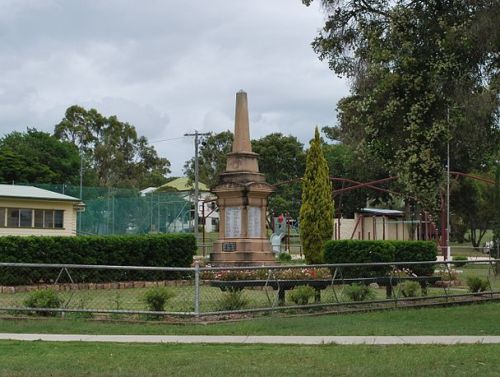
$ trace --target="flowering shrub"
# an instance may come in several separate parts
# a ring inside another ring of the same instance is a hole
[[[328,268],[320,268],[316,269],[310,268],[289,268],[291,269],[275,270],[270,271],[264,269],[248,270],[230,270],[206,271],[201,274],[201,278],[207,280],[231,281],[240,280],[267,280],[268,278],[271,280],[304,280],[329,279],[333,276]]]
[[[453,268],[449,268],[449,269],[444,266],[440,266],[439,268],[435,270],[435,276],[439,276],[441,281],[458,281],[461,272]]]

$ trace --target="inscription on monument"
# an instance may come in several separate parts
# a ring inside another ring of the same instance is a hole
[[[236,251],[236,242],[225,242],[227,243],[223,243],[223,251],[226,252],[231,252]]]
[[[248,236],[251,237],[261,237],[261,208],[259,207],[248,207]]]
[[[241,237],[241,207],[226,207],[225,214],[225,237],[228,238]]]

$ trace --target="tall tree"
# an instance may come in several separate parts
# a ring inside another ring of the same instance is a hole
[[[0,181],[8,183],[57,183],[76,184],[79,180],[79,175],[80,159],[78,150],[72,143],[61,141],[47,133],[39,131],[33,128],[28,128],[26,132],[19,132],[15,131],[0,139]]]
[[[500,161],[496,161],[495,174],[494,200],[494,210],[495,216],[494,214],[493,231],[493,236],[495,243],[496,248],[500,248]]]
[[[231,151],[233,139],[233,134],[229,130],[215,134],[211,134],[203,141],[199,151],[199,180],[210,187],[215,187],[218,182],[218,176],[226,169],[227,154]],[[195,162],[194,157],[184,163],[184,172],[191,181],[194,181],[194,170]]]
[[[310,147],[307,154],[305,174],[302,183],[302,204],[300,210],[300,233],[303,245],[305,258],[307,263],[321,263],[322,259],[321,254],[324,242],[332,237],[333,231],[333,201],[328,166],[323,154],[318,130],[316,127],[314,139],[310,143]]]
[[[252,140],[252,150],[260,155],[258,157],[259,169],[261,173],[265,174],[267,182],[271,184],[281,183],[276,189],[269,199],[269,211],[277,215],[287,213],[293,218],[297,218],[299,214],[301,197],[300,180],[304,174],[305,166],[305,154],[303,144],[295,137],[290,135],[286,136],[279,133],[273,133],[256,140]]]
[[[439,189],[443,182],[446,157],[446,143],[450,142],[453,168],[464,171],[483,168],[499,144],[500,131],[498,127],[499,89],[499,41],[500,4],[493,0],[478,0],[473,2],[465,0],[442,1],[438,0],[376,0],[370,1],[322,0],[328,16],[324,29],[312,44],[321,59],[326,59],[334,73],[351,78],[353,94],[339,102],[340,122],[335,134],[345,141],[361,145],[386,164],[391,173],[397,175],[409,197],[417,197],[427,209],[436,210],[438,206]],[[303,0],[308,5],[312,0]]]
[[[116,116],[106,117],[100,114],[94,109],[87,110],[77,105],[68,108],[63,119],[55,127],[54,134],[57,138],[74,143],[80,150],[97,176],[97,184],[105,186],[143,187],[151,185],[159,185],[165,182],[165,175],[170,172],[170,162],[165,158],[159,157],[155,149],[149,145],[146,138],[138,135],[135,127],[125,122],[121,122]]]

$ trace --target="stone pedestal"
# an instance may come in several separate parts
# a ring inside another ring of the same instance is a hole
[[[273,187],[265,182],[264,175],[258,171],[257,153],[252,153],[249,132],[247,97],[245,92],[239,91],[236,97],[235,131],[232,152],[228,154],[228,158],[225,172],[220,175],[218,185],[212,190],[217,196],[220,217],[219,230],[219,239],[213,244],[213,251],[210,255],[210,260],[213,265],[222,266],[268,265],[276,264],[269,240],[267,239],[266,224],[267,198],[273,191]]]

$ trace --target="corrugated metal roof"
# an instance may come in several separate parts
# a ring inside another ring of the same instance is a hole
[[[79,202],[80,199],[66,195],[43,189],[32,186],[12,185],[0,184],[0,197],[18,198],[31,199],[40,199],[51,200],[68,201]]]
[[[181,177],[166,183],[158,188],[159,189],[164,188],[168,188],[166,187],[172,188],[178,191],[189,191],[194,190],[194,183],[190,184],[189,183],[189,179],[186,177]],[[199,183],[199,190],[202,191],[209,191],[209,189],[204,183],[200,182]]]
[[[402,216],[404,212],[397,210],[386,209],[372,208],[362,208],[361,211],[362,212],[378,215],[393,216]]]

